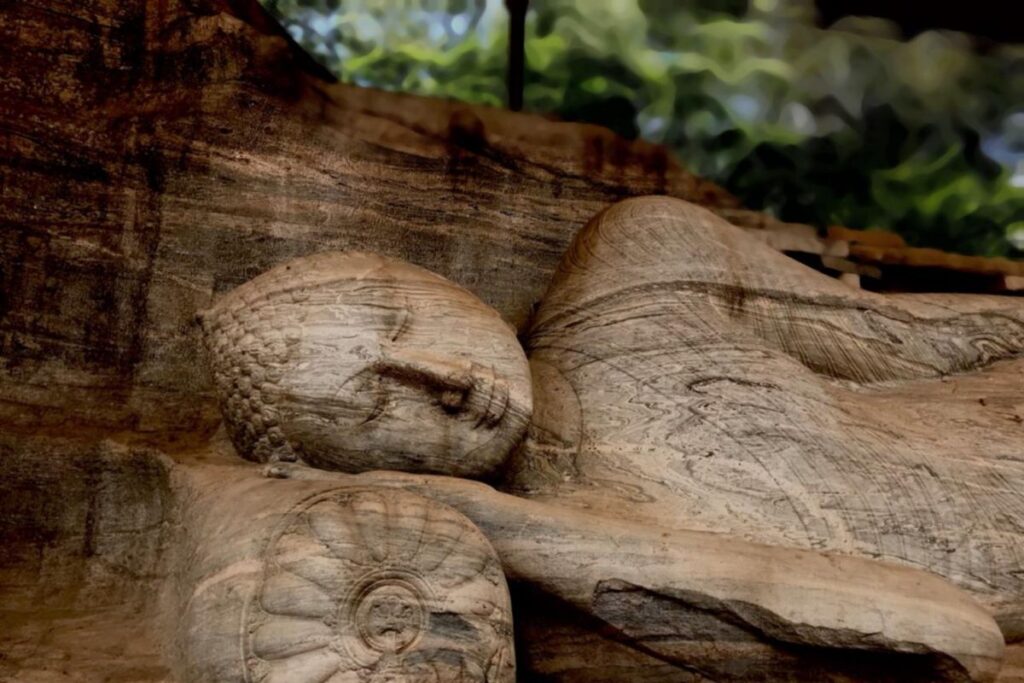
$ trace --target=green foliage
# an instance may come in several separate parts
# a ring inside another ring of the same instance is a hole
[[[500,0],[263,0],[269,9],[280,18],[296,40],[346,82],[501,106],[505,98],[505,63],[507,48],[507,15]]]
[[[1024,114],[1011,115],[1024,104],[1024,48],[1008,46],[980,56],[961,34],[930,32],[904,42],[884,20],[847,19],[835,30],[816,29],[810,0],[696,0],[533,0],[528,20],[526,108],[603,124],[626,136],[641,136],[671,146],[692,170],[724,184],[749,204],[793,221],[895,229],[913,243],[980,254],[1013,254],[1024,228]],[[503,102],[507,26],[502,0],[277,0],[276,9],[299,40],[346,81],[490,104]]]

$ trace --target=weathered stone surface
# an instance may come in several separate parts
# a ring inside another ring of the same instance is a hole
[[[18,672],[36,672],[28,680],[61,681],[61,661],[99,677],[129,670],[141,680],[174,669],[176,681],[231,680],[248,666],[263,672],[262,662],[242,657],[249,635],[239,624],[254,600],[278,606],[277,592],[260,590],[280,564],[280,539],[297,539],[295,521],[341,492],[379,491],[382,486],[403,488],[448,503],[478,524],[495,546],[503,567],[526,597],[516,610],[531,620],[519,629],[527,671],[559,680],[694,680],[698,677],[732,680],[784,675],[796,680],[968,680],[992,680],[1003,644],[992,618],[961,593],[929,574],[859,559],[757,545],[717,535],[659,528],[501,494],[486,486],[449,478],[380,473],[350,476],[277,463],[268,473],[238,458],[224,441],[191,453],[176,454],[174,462],[110,444],[107,469],[123,478],[140,457],[157,458],[159,476],[129,485],[138,499],[156,501],[169,489],[173,502],[142,538],[174,530],[170,548],[127,558],[121,571],[123,596],[140,595],[134,616],[115,591],[105,612],[92,609],[73,626],[69,615],[49,623],[56,640],[37,635],[44,616],[37,610],[0,614],[9,643],[33,642],[35,655],[12,645]],[[348,538],[353,524],[372,547],[389,547],[422,530],[414,514],[393,514],[392,507],[367,505],[360,514],[337,514],[332,502],[332,538]],[[90,635],[153,632],[158,624],[150,669],[140,669],[138,656],[117,660],[109,646],[81,652]],[[18,489],[53,456],[74,457],[76,443],[44,443],[27,452],[14,484]],[[72,539],[89,526],[86,498],[68,496],[69,521],[60,535]],[[470,526],[468,547],[448,544],[446,531],[430,547],[455,547],[458,557],[482,557]],[[283,589],[284,603],[325,611],[290,584]],[[367,568],[352,561],[328,575],[350,582]],[[116,495],[106,505],[111,517],[128,514],[135,503]],[[335,557],[330,545],[310,554],[287,554],[289,558]],[[53,575],[38,580],[39,591],[64,578]],[[168,634],[179,631],[178,648],[167,653]],[[81,450],[81,462],[96,462],[95,450]],[[355,561],[361,549],[350,545],[341,554]],[[325,602],[340,606],[338,590]],[[7,585],[17,597],[23,586]],[[306,481],[279,481],[282,475]],[[459,590],[437,592],[458,597]]]
[[[11,611],[82,611],[123,605],[140,606],[162,575],[161,565],[170,536],[175,504],[168,472],[172,462],[155,451],[133,449],[109,440],[100,442],[41,437],[26,438],[4,435],[0,437],[0,567],[3,609]],[[139,583],[124,580],[124,576],[147,579]]]
[[[393,488],[266,480],[253,470],[199,470],[186,476],[196,496],[184,514],[191,551],[181,574],[179,639],[173,662],[179,681],[249,681],[302,683],[410,680],[510,683],[515,680],[511,606],[502,568],[488,540],[465,517],[437,501]]]
[[[609,210],[577,239],[531,329],[535,421],[506,485],[531,501],[451,478],[376,472],[353,476],[276,463],[265,468],[239,459],[210,434],[218,421],[193,317],[222,294],[289,259],[318,252],[360,249],[409,260],[458,282],[523,330],[573,232],[596,212],[621,198],[656,192],[695,201],[772,232],[769,243],[842,258],[805,229],[741,212],[728,194],[683,172],[660,148],[618,139],[606,131],[487,109],[326,84],[250,0],[80,1],[0,2],[0,428],[0,679],[35,681],[351,680],[400,677],[505,681],[513,677],[509,603],[499,563],[515,584],[523,676],[554,680],[993,680],[1002,654],[1002,636],[988,612],[925,567],[971,591],[995,615],[1008,638],[1021,639],[1020,305],[998,298],[864,296],[806,271],[690,206],[661,200],[634,201]],[[413,379],[408,426],[439,425],[418,410],[459,407],[458,395],[421,391],[454,377],[418,355],[432,334],[439,348],[463,329],[417,331],[414,358],[384,353],[370,384]],[[272,433],[231,365],[230,389],[250,410],[232,423],[241,454],[258,459],[291,456],[258,447]],[[356,444],[338,432],[308,461],[339,468],[388,439],[378,433]],[[311,353],[305,387],[344,374],[345,362]],[[472,332],[500,340],[495,366],[522,361],[507,332],[488,323]],[[463,292],[453,310],[496,317]],[[903,567],[821,552],[821,547],[913,565]],[[504,454],[497,449],[466,474],[488,474]],[[360,333],[387,327],[358,317],[343,327]],[[306,409],[330,403],[322,386],[306,395]],[[403,468],[452,453],[429,449]],[[452,428],[451,446],[477,437]],[[1004,678],[1019,677],[1019,653]],[[310,419],[297,403],[288,418]]]
[[[559,681],[624,680],[846,680],[939,681],[994,680],[1002,661],[1003,638],[988,613],[963,592],[932,574],[860,558],[751,543],[722,535],[672,529],[607,517],[607,511],[588,513],[499,493],[486,485],[449,478],[369,472],[353,479],[376,485],[402,486],[448,503],[476,522],[495,546],[509,579],[521,586],[520,600],[514,604],[523,658],[531,675]],[[294,465],[275,466],[276,475],[317,480],[330,475]]]
[[[736,204],[726,192],[683,171],[659,146],[626,142],[605,130],[455,103],[328,84],[302,70],[308,58],[255,25],[249,0],[92,0],[76,1],[0,2],[0,292],[0,419],[33,428],[86,422],[104,429],[132,429],[154,433],[210,431],[218,420],[205,370],[194,361],[194,315],[221,294],[284,261],[312,252],[359,249],[406,259],[466,286],[517,326],[522,326],[574,232],[599,209],[622,197],[661,192],[708,204]]]
[[[170,670],[160,651],[166,635],[159,626],[155,596],[172,581],[177,497],[171,476],[172,460],[150,449],[130,448],[116,442],[5,435],[0,436],[0,602],[0,681],[27,683],[65,683],[109,680],[157,682],[170,680]]]
[[[383,469],[480,477],[494,474],[524,435],[532,411],[531,380],[525,355],[510,325],[468,291],[428,271],[406,263],[368,254],[330,252],[290,261],[230,292],[202,316],[221,406],[235,447],[243,457],[259,461],[302,459],[318,467],[354,472]]]
[[[967,589],[993,610],[1009,639],[1024,638],[1024,533],[1024,472],[1021,381],[1024,371],[1024,302],[1013,298],[943,295],[879,295],[853,290],[750,240],[742,231],[691,204],[664,198],[628,200],[602,213],[575,239],[539,310],[527,344],[535,378],[535,424],[509,478],[509,490],[542,500],[660,526],[722,532],[775,545],[830,549],[894,561],[940,573]]]
[[[174,460],[154,450],[86,440],[18,437],[1,443],[6,475],[0,482],[0,680],[39,683],[116,680],[161,682],[236,681],[315,680],[304,653],[333,668],[334,681],[397,677],[495,683],[515,680],[510,604],[502,569],[489,542],[467,519],[442,503],[391,487],[384,489],[359,480],[300,482],[273,480],[218,445]],[[237,466],[212,466],[197,459]]]

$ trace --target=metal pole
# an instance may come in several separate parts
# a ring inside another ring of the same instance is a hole
[[[523,104],[523,97],[525,66],[525,21],[529,0],[504,0],[509,13],[509,48],[507,73],[508,107],[514,111],[521,111]]]

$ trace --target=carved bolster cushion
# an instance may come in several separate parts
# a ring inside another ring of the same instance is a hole
[[[179,680],[195,683],[227,681],[254,683],[360,683],[372,681],[432,681],[512,683],[515,677],[510,598],[501,566],[489,542],[469,520],[445,504],[401,490],[250,479],[237,482],[210,481],[190,511],[191,560],[182,577],[177,663]]]

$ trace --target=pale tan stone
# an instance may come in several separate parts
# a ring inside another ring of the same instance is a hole
[[[992,681],[1000,668],[1004,641],[991,616],[965,593],[943,579],[922,571],[855,557],[752,543],[724,535],[672,529],[573,510],[503,494],[482,484],[443,477],[377,472],[347,478],[289,464],[274,466],[276,476],[316,480],[328,477],[382,486],[400,486],[446,502],[474,521],[491,540],[511,581],[525,585],[529,603],[516,602],[520,633],[534,674],[544,672],[553,680],[692,680],[695,672],[712,680],[751,680]]]
[[[201,315],[216,385],[229,433],[241,456],[258,461],[302,459],[317,467],[357,472],[374,468],[480,477],[493,474],[525,433],[531,410],[531,386],[526,358],[512,328],[494,311],[464,289],[433,273],[403,262],[371,254],[329,252],[295,260],[271,270],[225,295],[213,308]]]
[[[920,502],[890,495],[902,482],[875,460],[862,465],[879,489],[872,491],[828,458],[863,442],[864,436],[828,411],[869,411],[900,387],[1012,357],[1022,343],[1021,324],[1011,313],[989,310],[999,300],[949,297],[884,297],[858,292],[752,242],[740,230],[685,202],[653,198],[625,202],[602,213],[577,237],[536,316],[530,340],[536,407],[529,437],[515,457],[505,486],[544,503],[539,505],[443,479],[410,484],[463,510],[495,543],[507,573],[537,595],[571,606],[573,616],[552,616],[529,602],[523,609],[531,623],[521,629],[532,671],[559,680],[601,680],[624,668],[634,677],[684,679],[695,669],[724,680],[744,680],[767,672],[807,680],[833,679],[898,680],[991,680],[998,672],[1004,640],[990,615],[951,585],[920,571],[795,548],[828,548],[920,566],[946,547],[937,539],[963,528],[951,523],[931,529],[915,519]],[[526,372],[511,329],[466,292],[418,268],[368,255],[324,254],[281,267],[234,291],[203,317],[236,449],[251,460],[270,461],[272,476],[326,478],[328,474],[281,464],[299,454],[311,465],[333,469],[439,471],[415,439],[444,430],[453,354],[468,368],[507,367],[501,378]],[[390,429],[363,434],[342,418],[379,386],[361,385],[345,395],[335,390],[361,374],[413,382]],[[842,526],[815,495],[825,488],[836,502],[858,497],[896,517],[901,552],[886,553],[877,528]],[[232,411],[241,377],[269,370],[276,386],[264,392],[271,420]],[[259,450],[243,437],[267,422],[281,425],[324,414],[318,430],[290,430],[290,451]],[[980,591],[1012,635],[1020,596],[1007,589]],[[774,486],[756,486],[759,457],[779,460]],[[390,347],[410,326],[414,318],[424,334],[412,349]],[[925,567],[979,592],[947,563]],[[805,462],[819,477],[791,483],[785,475]],[[998,556],[982,555],[981,576],[999,576]],[[998,323],[992,348],[977,344],[990,317]],[[775,511],[772,499],[809,512],[794,516]],[[465,337],[446,324],[452,310],[460,311]],[[606,650],[605,628],[616,631],[620,649]],[[360,298],[366,280],[373,282],[368,315]],[[906,410],[927,400],[927,393],[896,402]],[[515,413],[525,425],[531,404],[523,400]],[[286,383],[279,367],[302,369]],[[528,381],[520,375],[520,395],[530,396]],[[406,484],[400,475],[367,475]],[[292,400],[287,417],[276,407]],[[974,373],[959,378],[966,390]],[[519,433],[501,443],[510,449]],[[395,465],[394,451],[408,459]]]
[[[535,418],[530,437],[516,457],[508,490],[551,503],[662,527],[714,531],[773,545],[833,550],[896,562],[938,573],[971,592],[994,613],[1009,639],[1024,637],[1024,516],[1023,395],[1024,302],[1014,298],[966,295],[879,295],[849,288],[748,239],[744,232],[694,205],[664,197],[624,201],[600,214],[576,237],[538,311],[528,343],[535,381]]]
[[[468,681],[510,683],[516,679],[511,607],[501,566],[488,540],[469,520],[445,504],[403,490],[347,483],[266,480],[251,469],[196,470],[183,476],[193,498],[184,515],[188,528],[185,537],[191,548],[180,570],[179,606],[172,620],[177,636],[174,668],[180,682],[198,683],[242,680],[264,683],[341,683],[369,681]]]

